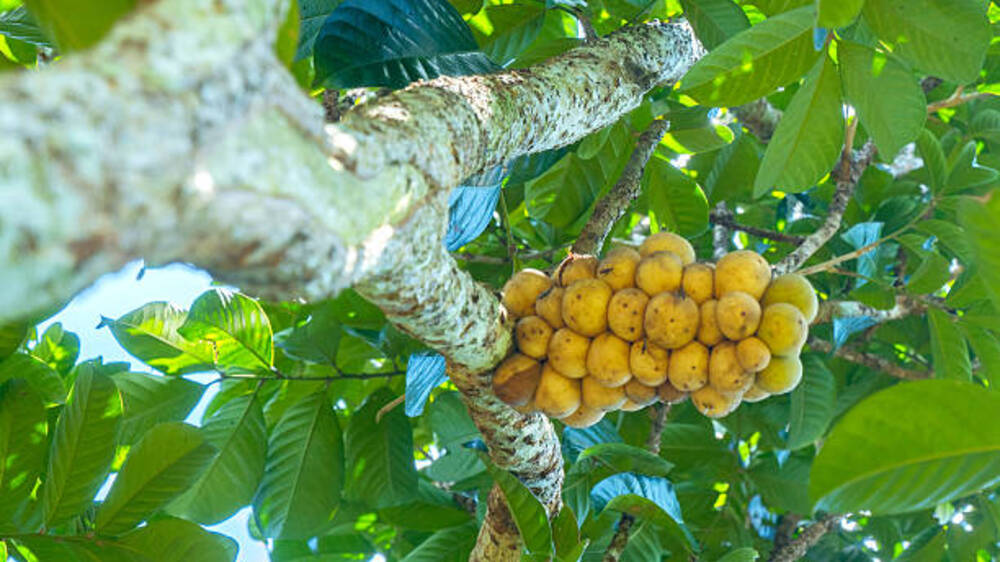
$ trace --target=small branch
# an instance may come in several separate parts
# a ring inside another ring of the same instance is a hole
[[[500,265],[512,262],[511,256],[505,257],[500,257],[468,253],[457,253],[452,255],[457,259],[472,263],[480,263]],[[558,254],[566,250],[568,246],[564,245],[560,245],[546,250],[519,254],[516,257],[521,261],[528,261],[538,259],[549,259]]]
[[[731,235],[730,228],[721,222],[715,221],[712,228],[713,258],[718,261],[728,252]],[[729,218],[731,221],[732,213],[728,209],[724,201],[720,201],[712,212],[719,217]]]
[[[578,254],[595,254],[600,250],[614,223],[624,215],[631,203],[639,194],[641,180],[646,166],[656,147],[669,128],[669,122],[664,120],[656,120],[640,135],[637,145],[617,182],[605,197],[598,202],[592,215],[574,244],[571,251]]]
[[[963,94],[964,86],[959,85],[956,89],[954,93],[946,99],[928,104],[927,109],[928,115],[943,109],[955,107],[977,99],[987,98],[995,95],[988,92],[976,92],[967,94]]]
[[[384,407],[380,408],[376,414],[375,419],[376,424],[379,423],[382,417],[396,407],[404,402],[406,397],[405,393],[399,396],[383,406]]]
[[[835,356],[857,364],[862,365],[894,377],[906,380],[918,380],[930,378],[933,374],[931,371],[910,369],[903,367],[883,357],[869,353],[857,351],[843,346],[834,352],[833,345],[829,342],[817,339],[809,339],[811,349],[825,353],[831,353]]]
[[[715,225],[733,230],[744,232],[753,236],[780,242],[797,245],[802,244],[806,237],[774,231],[741,224],[737,222],[731,213],[727,212],[723,212],[723,208],[717,206],[710,214],[710,222]]]
[[[618,562],[620,559],[627,545],[631,528],[634,523],[634,518],[624,513],[619,520],[616,531],[602,559],[602,562]]]
[[[780,520],[777,527],[774,540],[774,546],[775,550],[780,550],[788,545],[792,541],[792,537],[797,529],[802,517],[797,514],[789,512],[781,516]]]
[[[799,275],[807,276],[822,272],[827,272],[835,269],[837,265],[857,258],[873,250],[883,243],[896,238],[907,231],[919,221],[924,219],[924,215],[919,215],[902,227],[894,232],[882,237],[875,241],[851,252],[832,258],[824,262],[805,268],[798,270]]]
[[[782,548],[774,550],[770,558],[770,562],[794,562],[801,559],[813,545],[840,523],[842,516],[838,515],[827,515],[803,530],[800,535]]]
[[[670,410],[671,404],[655,404],[650,411],[651,425],[650,432],[646,442],[646,448],[651,452],[658,455],[660,451],[662,434],[665,428],[667,416]]]
[[[733,108],[732,111],[743,126],[762,142],[767,143],[773,135],[782,116],[782,112],[771,105],[765,98]]]
[[[825,301],[820,304],[819,311],[813,323],[817,324],[829,322],[836,318],[867,316],[880,323],[898,319],[909,315],[921,313],[927,308],[927,304],[915,298],[904,295],[897,295],[895,306],[889,309],[878,309],[856,301]]]

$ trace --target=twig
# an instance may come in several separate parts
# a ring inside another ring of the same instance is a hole
[[[773,135],[782,116],[782,112],[771,105],[765,97],[761,99],[733,108],[732,111],[742,125],[762,142],[767,143]]]
[[[375,419],[376,424],[380,422],[382,417],[387,413],[400,404],[404,402],[406,397],[405,393],[399,396],[383,406],[384,407],[380,408],[376,414]]]
[[[651,424],[650,432],[646,442],[646,448],[651,452],[658,455],[660,451],[662,434],[665,428],[667,416],[671,408],[671,404],[655,404],[650,412]]]
[[[750,235],[785,243],[798,245],[804,241],[805,237],[797,235],[788,234],[771,230],[741,224],[737,222],[730,212],[721,212],[721,208],[717,207],[710,214],[710,222],[718,226],[722,226],[733,230],[745,232]]]
[[[781,516],[780,520],[777,526],[774,541],[774,549],[779,550],[791,543],[793,535],[797,529],[802,516],[790,512]]]
[[[602,559],[602,562],[618,562],[620,559],[627,545],[631,528],[634,523],[634,517],[623,513],[618,522],[616,531]]]
[[[603,199],[598,202],[593,213],[574,244],[571,251],[578,254],[594,254],[599,251],[615,222],[623,216],[631,203],[639,193],[641,179],[646,166],[656,147],[668,129],[670,122],[663,120],[656,120],[640,135],[637,145],[617,182]]]
[[[774,551],[770,558],[770,562],[794,562],[801,559],[808,551],[814,545],[826,534],[841,522],[842,516],[833,514],[825,516],[803,530],[799,536],[783,547]]]
[[[715,221],[712,228],[713,259],[717,260],[721,259],[728,251],[731,235],[730,228],[725,224],[719,221]],[[731,213],[728,209],[725,201],[720,201],[712,212],[719,217],[731,217]]]
[[[995,95],[989,92],[976,92],[967,94],[963,94],[964,86],[960,85],[956,89],[954,93],[946,99],[928,104],[927,109],[928,115],[940,110],[958,106],[974,100],[989,97]]]
[[[877,240],[858,249],[836,257],[821,263],[805,268],[798,270],[799,274],[806,276],[822,272],[832,271],[837,265],[842,263],[859,257],[873,250],[887,241],[895,239],[915,225],[918,221],[923,220],[923,215],[919,215],[908,223],[894,232],[882,237]]]
[[[906,380],[918,380],[930,378],[934,373],[924,370],[918,370],[905,368],[883,357],[869,353],[857,351],[843,346],[834,352],[832,343],[814,338],[809,340],[810,347],[814,350],[826,353],[831,353],[835,356],[854,363],[860,364],[894,377]]]

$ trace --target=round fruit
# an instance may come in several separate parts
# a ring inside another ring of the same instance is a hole
[[[669,362],[669,352],[661,347],[654,344],[647,339],[643,339],[633,343],[630,348],[630,368],[634,378],[646,385],[655,386],[666,381]]]
[[[713,346],[722,341],[724,337],[718,326],[716,319],[716,313],[718,301],[713,298],[702,303],[699,313],[700,321],[697,336],[698,341],[707,346]]]
[[[643,337],[643,326],[646,308],[649,298],[642,290],[630,288],[616,292],[609,302],[608,309],[608,326],[614,334],[627,341],[634,341]]]
[[[718,299],[715,317],[719,329],[726,338],[736,341],[744,339],[754,334],[757,330],[761,320],[761,310],[759,302],[750,295],[740,291],[731,291]]]
[[[549,342],[553,332],[552,328],[542,318],[533,315],[531,316],[526,316],[518,320],[515,330],[515,337],[517,346],[519,351],[524,354],[537,359],[542,359],[546,357]]]
[[[786,356],[797,355],[805,343],[808,335],[808,324],[799,309],[789,303],[776,303],[768,306],[764,309],[757,335],[769,348],[773,356]]]
[[[603,385],[609,387],[618,387],[624,385],[632,376],[629,365],[630,346],[626,341],[610,333],[603,333],[595,338],[591,343],[586,362],[588,372],[591,378]]]
[[[796,355],[792,357],[773,357],[768,367],[756,375],[755,386],[764,391],[774,394],[781,394],[789,392],[797,386],[802,377],[802,363]]]
[[[638,265],[635,276],[636,285],[648,295],[653,296],[663,292],[670,292],[677,291],[681,286],[683,271],[683,265],[679,257],[671,252],[657,252],[643,258]]]
[[[612,296],[612,290],[605,282],[597,279],[583,279],[575,282],[566,288],[562,302],[562,312],[563,320],[570,329],[582,335],[592,337],[604,332],[607,327],[607,314],[608,304]]]
[[[811,284],[804,276],[793,273],[788,273],[775,278],[768,287],[761,302],[764,307],[772,304],[781,302],[790,304],[799,309],[808,323],[812,323],[818,313],[818,300],[814,289]]]
[[[698,307],[692,299],[671,293],[661,293],[652,298],[647,305],[644,323],[644,328],[648,338],[654,343],[668,349],[675,349],[685,345],[693,340],[698,332],[699,322],[699,312]]]
[[[684,401],[688,396],[688,394],[681,391],[672,385],[669,381],[666,381],[657,387],[658,396],[661,402],[668,404],[676,404]]]
[[[552,285],[552,280],[541,271],[534,269],[523,269],[512,276],[503,287],[502,294],[502,302],[514,319],[533,314],[536,299]]]
[[[754,375],[744,370],[737,358],[736,344],[727,340],[712,348],[709,363],[709,384],[716,390],[723,394],[742,394],[754,381]]]
[[[590,255],[576,254],[570,253],[557,267],[553,276],[559,286],[568,287],[575,282],[582,279],[592,279],[596,277],[596,271],[598,262],[596,257]]]
[[[771,268],[765,259],[757,253],[746,250],[739,250],[726,255],[717,262],[715,274],[715,294],[717,298],[725,295],[731,291],[739,291],[750,294],[755,300],[759,300],[766,290],[771,279]]]
[[[770,396],[768,392],[763,390],[755,383],[743,394],[743,401],[752,403],[759,402]]]
[[[597,269],[597,278],[604,280],[613,290],[618,291],[635,286],[635,273],[641,257],[637,251],[628,247],[619,247],[610,251],[599,263]]]
[[[626,399],[623,386],[612,388],[604,386],[591,376],[588,376],[581,379],[582,403],[589,408],[607,411],[618,409],[623,404]]]
[[[581,386],[579,380],[566,377],[560,374],[548,364],[543,366],[540,381],[534,397],[534,403],[536,408],[551,418],[563,418],[574,412],[581,405]]]
[[[538,361],[522,354],[516,353],[509,357],[496,368],[492,381],[495,394],[504,402],[512,406],[523,406],[529,403],[533,398],[541,377],[541,366]]]
[[[708,380],[709,349],[698,342],[691,342],[671,354],[668,370],[669,382],[678,390],[688,392],[696,390],[706,385]]]
[[[769,363],[771,359],[771,352],[765,343],[757,337],[750,337],[740,341],[736,346],[737,357],[741,366],[747,371],[755,373],[764,369]]]
[[[714,268],[712,265],[703,263],[693,263],[684,267],[682,279],[682,289],[683,293],[692,298],[696,303],[700,305],[713,297],[714,285]]]
[[[567,328],[563,328],[556,331],[550,339],[548,351],[548,363],[563,375],[572,378],[583,378],[587,373],[586,360],[591,342],[589,338],[580,335]]]
[[[555,330],[562,328],[565,324],[562,318],[562,302],[565,289],[557,286],[552,286],[538,297],[535,303],[535,314],[543,319]]]
[[[619,407],[619,410],[627,412],[632,412],[637,411],[642,409],[647,405],[636,403],[630,399],[626,399],[624,403]]]
[[[580,428],[584,428],[589,427],[599,422],[604,416],[604,410],[592,409],[582,404],[577,410],[568,416],[561,419],[562,423],[569,427]]]
[[[720,418],[726,416],[738,407],[740,400],[739,394],[735,394],[729,395],[722,393],[710,386],[706,386],[692,393],[691,398],[692,402],[698,411],[704,415],[711,418]]]
[[[648,237],[639,247],[639,254],[643,257],[662,251],[668,251],[673,253],[679,257],[684,265],[695,262],[695,253],[691,244],[684,238],[676,234],[668,232],[659,232]]]
[[[658,398],[657,391],[657,387],[653,386],[648,386],[634,379],[628,382],[624,387],[624,391],[628,399],[642,406],[646,406],[655,402]]]

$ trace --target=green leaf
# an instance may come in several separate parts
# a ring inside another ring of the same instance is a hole
[[[486,466],[488,471],[502,491],[523,541],[529,553],[534,554],[551,554],[554,548],[552,532],[545,507],[523,483],[509,471],[501,469],[492,463],[486,453],[480,452],[479,457]]]
[[[845,96],[857,111],[863,125],[875,141],[880,153],[890,157],[898,153],[901,148],[918,137],[926,119],[926,99],[914,74],[895,58],[875,51],[865,46],[847,41],[839,41],[837,49]]]
[[[955,223],[942,220],[932,219],[919,221],[915,226],[916,230],[937,237],[941,244],[963,263],[972,264],[975,260],[975,253],[966,237],[965,231]]]
[[[984,3],[978,0],[910,0],[904,3],[893,0],[868,0],[863,9],[864,17],[874,32],[883,40],[893,45],[895,53],[915,67],[946,80],[962,83],[970,82],[976,79],[982,66],[991,35]]]
[[[15,547],[11,552],[16,552],[22,556],[18,559],[35,561],[84,562],[155,562],[146,553],[140,552],[129,546],[110,540],[81,537],[70,537],[32,534],[34,535],[21,535],[17,538]]]
[[[198,428],[179,422],[166,422],[153,427],[130,451],[107,497],[97,511],[95,525],[98,533],[110,535],[120,534],[134,527],[186,489],[195,481],[218,451],[206,441]]]
[[[751,194],[751,190],[747,184],[747,178],[756,177],[760,164],[760,156],[756,143],[750,134],[739,133],[733,142],[720,150],[715,158],[712,167],[703,183],[711,206],[721,201],[738,200],[747,200]]]
[[[48,327],[31,353],[35,357],[43,361],[59,373],[64,376],[71,371],[79,355],[80,345],[79,337],[74,333],[63,330],[61,323],[57,322]]]
[[[439,531],[432,535],[401,559],[400,562],[465,562],[469,557],[470,552],[475,545],[478,529],[475,522],[469,522],[462,525]]]
[[[722,557],[717,560],[717,562],[753,562],[759,558],[759,553],[754,549],[750,547],[743,547],[732,550]]]
[[[525,184],[525,200],[529,215],[534,218],[543,220],[558,228],[567,228],[584,215],[597,199],[605,184],[603,173],[598,158],[584,159],[573,153],[569,153],[541,175]]]
[[[1000,424],[996,424],[996,412],[1000,410],[1000,395],[973,384],[948,380],[928,380],[902,383],[872,395],[850,410],[833,429],[815,461],[810,476],[810,496],[817,501],[817,509],[840,513],[865,509],[877,514],[893,514],[926,509],[996,484],[1000,470]]]
[[[9,40],[20,41],[31,44],[37,47],[43,47],[50,48],[54,46],[41,29],[31,14],[23,6],[0,13],[0,34]]]
[[[197,372],[210,371],[214,369],[214,354],[211,341],[188,341],[178,332],[187,318],[187,312],[169,303],[163,302],[151,302],[116,319],[103,318],[100,326],[107,326],[121,346],[132,355],[151,367],[169,375],[179,375]]]
[[[796,452],[788,457],[784,462],[779,464],[776,455],[769,453],[760,456],[749,469],[750,478],[768,505],[791,512],[808,515],[812,513],[812,503],[810,502],[808,486],[812,455],[812,450],[804,450],[808,455]]]
[[[298,61],[312,57],[314,44],[323,22],[343,0],[299,0],[298,5],[300,21],[298,43],[293,61]]]
[[[117,20],[132,10],[135,5],[135,0],[103,0],[97,3],[83,3],[72,0],[25,0],[25,6],[43,27],[56,39],[59,46],[63,51],[79,50],[92,46],[106,34]]]
[[[930,308],[927,312],[930,327],[933,364],[936,378],[947,378],[961,380],[969,380],[971,376],[971,365],[966,342],[961,332],[949,313],[937,308]]]
[[[180,378],[170,378],[142,373],[125,372],[112,375],[113,380],[121,393],[124,405],[124,415],[119,437],[122,444],[132,444],[139,440],[145,432],[159,423],[167,421],[179,421],[184,420],[201,398],[204,387],[197,383]]]
[[[251,502],[264,474],[267,451],[267,432],[262,408],[256,395],[246,395],[228,402],[207,420],[201,428],[207,442],[215,446],[218,452],[197,481],[166,508],[168,512],[205,525],[213,525],[230,517],[239,509]]]
[[[649,207],[660,227],[687,236],[693,236],[702,233],[708,226],[708,201],[700,186],[690,177],[670,164],[669,159],[657,153],[649,161],[642,179],[642,188],[647,198]]]
[[[865,1],[866,0],[818,0],[817,24],[819,27],[832,28],[837,28],[846,26],[852,23],[860,13]]]
[[[494,28],[493,33],[479,41],[483,52],[494,62],[502,66],[507,66],[513,61],[539,36],[545,21],[545,9],[541,6],[519,4],[487,6],[485,12]]]
[[[948,260],[939,254],[931,252],[927,254],[924,259],[910,277],[906,285],[907,291],[916,294],[926,294],[935,292],[948,282],[950,275],[950,264]]]
[[[382,387],[371,394],[360,409],[352,415],[345,433],[346,465],[348,469],[345,488],[346,497],[354,501],[359,501],[376,508],[388,507],[404,503],[411,499],[417,488],[417,473],[414,465],[412,428],[408,419],[401,408],[393,408],[376,420],[379,410],[395,398],[394,393],[387,387]]]
[[[0,361],[1,361],[15,352],[27,338],[28,330],[28,326],[23,324],[9,324],[11,325],[0,326]]]
[[[698,38],[706,49],[712,50],[733,36],[750,27],[750,23],[742,9],[733,0],[681,0],[685,16],[695,31]]]
[[[924,168],[929,179],[931,189],[935,193],[940,193],[946,186],[948,174],[947,165],[943,149],[940,142],[937,137],[927,129],[923,129],[917,138],[916,145],[924,164]]]
[[[273,361],[272,332],[268,318],[258,302],[244,295],[221,289],[214,289],[204,293],[196,299],[185,321],[177,330],[187,340],[206,340],[214,344],[216,362],[228,371],[252,372],[270,369]]]
[[[772,16],[798,8],[806,5],[815,3],[816,0],[756,0],[752,3],[757,6],[762,12],[768,16]]]
[[[754,184],[754,195],[760,196],[775,188],[785,191],[800,192],[809,188],[829,173],[841,152],[844,140],[844,122],[842,105],[840,76],[831,60],[824,56],[807,76],[803,85],[794,96],[769,143]]]
[[[266,467],[261,485],[254,502],[254,515],[265,537],[305,539],[315,535],[326,528],[333,513],[340,504],[340,494],[344,479],[344,450],[341,431],[325,391],[319,391],[307,397],[286,411],[272,431],[268,442]]]
[[[470,519],[470,515],[465,509],[461,509],[454,499],[451,493],[443,491],[425,480],[419,480],[414,501],[378,510],[379,519],[391,525],[407,529],[432,532],[462,524]]]
[[[42,361],[24,353],[15,353],[0,362],[0,383],[16,378],[23,378],[48,405],[65,403],[66,398],[66,390],[62,380],[52,368]]]
[[[692,547],[697,544],[684,522],[681,513],[681,508],[672,484],[667,479],[660,477],[637,476],[630,473],[621,473],[603,480],[597,484],[592,492],[593,501],[602,512],[615,511],[625,513],[634,517],[646,519],[669,528],[679,530]]]
[[[803,381],[793,392],[791,398],[791,413],[788,443],[788,448],[793,450],[809,445],[824,435],[833,416],[836,399],[836,383],[823,358],[815,354],[807,354],[803,359]]]
[[[976,258],[974,263],[978,263],[978,270],[985,280],[995,306],[1000,306],[1000,244],[997,244],[996,233],[997,226],[1000,222],[1000,191],[994,189],[986,201],[971,199],[965,199],[959,206],[959,221],[965,229],[966,238]]]
[[[100,372],[91,364],[81,364],[68,400],[57,421],[51,446],[42,502],[45,525],[52,527],[82,512],[90,503],[107,476],[114,454],[123,406],[118,390],[110,377]]]
[[[730,128],[721,124],[714,125],[710,124],[702,127],[686,129],[672,129],[664,138],[662,143],[673,151],[681,154],[707,152],[719,149],[733,141],[735,136]]]
[[[1000,384],[1000,339],[988,330],[973,326],[961,326],[975,354],[982,366],[980,373],[991,382],[991,389],[1000,390],[997,385]]]
[[[812,29],[815,19],[815,9],[811,6],[805,6],[768,19],[732,37],[696,63],[683,78],[680,91],[689,95],[703,105],[716,107],[740,105],[764,96],[802,76],[820,55],[812,46]]]
[[[193,523],[179,519],[170,518],[153,521],[121,538],[120,542],[141,552],[156,553],[158,562],[219,562],[235,560],[238,549],[236,541],[222,534],[210,532]]]
[[[47,419],[42,401],[27,383],[19,378],[0,384],[0,499],[0,528],[9,523],[18,528],[17,523],[43,469],[43,463],[47,441]]]
[[[316,363],[332,365],[337,363],[337,356],[343,331],[342,326],[337,316],[337,303],[333,301],[326,301],[312,311],[308,320],[303,324],[284,330],[276,335],[277,345],[289,355],[293,357]]]

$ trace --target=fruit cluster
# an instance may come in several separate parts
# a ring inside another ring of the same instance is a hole
[[[798,357],[818,308],[816,294],[806,278],[792,273],[772,279],[771,267],[759,254],[744,250],[732,252],[713,264],[696,262],[694,249],[686,239],[664,231],[646,239],[637,250],[619,246],[599,261],[594,256],[572,255],[560,264],[551,278],[539,270],[525,269],[515,274],[503,288],[503,304],[517,321],[515,331],[517,350],[496,369],[493,380],[494,391],[503,401],[523,412],[540,411],[573,427],[586,427],[599,421],[606,412],[619,409],[633,412],[657,401],[676,404],[689,396],[701,414],[715,418],[730,414],[742,401],[753,402],[794,389],[802,378],[802,365]]]

